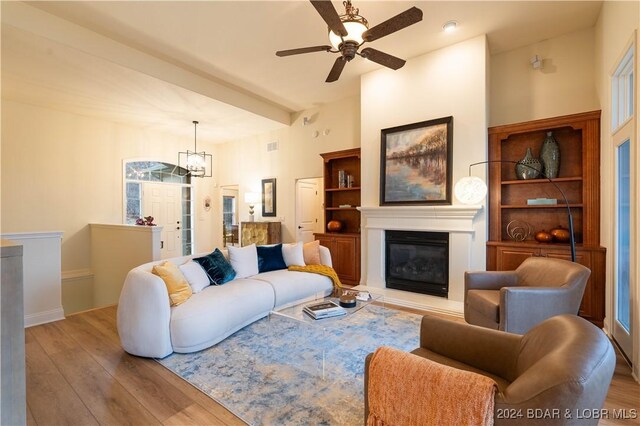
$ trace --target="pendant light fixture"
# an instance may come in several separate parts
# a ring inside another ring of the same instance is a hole
[[[180,168],[186,170],[188,175],[192,177],[212,177],[212,155],[208,154],[204,151],[200,152],[197,151],[197,129],[198,121],[193,121],[194,127],[194,151],[187,150],[186,152],[179,152],[178,165]]]

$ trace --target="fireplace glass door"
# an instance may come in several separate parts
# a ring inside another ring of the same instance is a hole
[[[448,293],[449,257],[449,233],[433,232],[393,231],[386,231],[385,235],[386,257],[386,284],[387,288],[447,297]]]

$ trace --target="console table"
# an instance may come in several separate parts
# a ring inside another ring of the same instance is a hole
[[[282,242],[281,233],[281,222],[241,222],[241,245],[246,246],[254,243],[258,245],[277,244]]]

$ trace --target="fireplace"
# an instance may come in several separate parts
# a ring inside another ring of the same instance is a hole
[[[449,232],[388,231],[388,229],[385,233],[385,267],[386,287],[389,288],[444,297],[448,297],[449,277]]]

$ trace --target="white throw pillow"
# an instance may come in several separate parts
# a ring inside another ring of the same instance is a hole
[[[242,248],[230,246],[228,247],[229,255],[229,260],[236,273],[236,279],[246,278],[255,275],[259,274],[257,251],[255,243]]]
[[[191,287],[193,293],[197,293],[201,291],[206,287],[210,285],[210,282],[206,272],[204,270],[201,265],[193,261],[189,261],[179,266],[179,268],[182,273]]]
[[[282,252],[285,263],[288,267],[293,265],[296,266],[306,266],[304,261],[303,250],[303,243],[297,242],[298,243],[284,244],[282,246]]]

